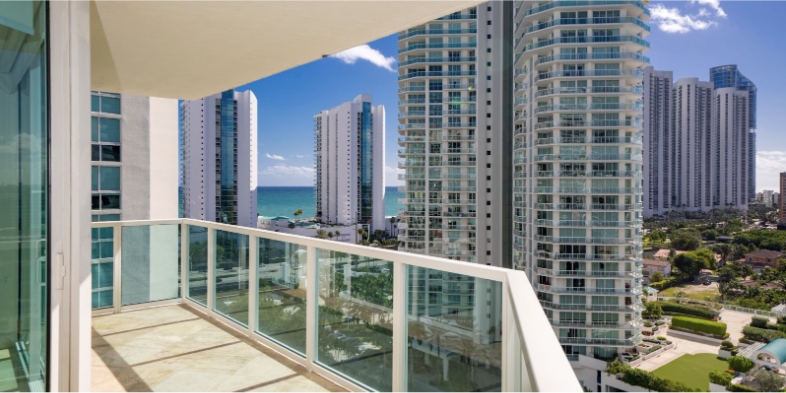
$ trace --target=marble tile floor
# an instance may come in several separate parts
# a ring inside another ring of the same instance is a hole
[[[110,315],[92,317],[92,391],[130,392],[135,391],[274,391],[278,392],[293,391],[337,392],[345,389],[313,373],[275,352],[236,333],[225,330],[217,323],[212,322],[184,306],[177,305]]]

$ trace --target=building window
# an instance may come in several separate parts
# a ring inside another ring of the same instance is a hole
[[[121,161],[120,134],[120,119],[98,117],[91,117],[91,161],[102,161],[117,162]]]
[[[114,114],[121,114],[121,109],[120,96],[112,93],[94,92],[91,98],[91,111],[96,112]]]

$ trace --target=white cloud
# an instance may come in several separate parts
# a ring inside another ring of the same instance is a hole
[[[291,178],[293,177],[306,178],[313,178],[315,170],[311,167],[297,166],[291,166],[280,164],[264,168],[257,173],[261,177]]]
[[[339,59],[347,64],[354,64],[359,59],[369,61],[377,66],[389,70],[387,71],[395,72],[393,66],[397,60],[393,57],[386,57],[379,51],[370,47],[369,45],[365,44],[338,53],[330,56],[330,57]]]
[[[719,0],[693,0],[693,2],[698,2],[699,4],[706,5],[715,10],[714,18],[706,8],[702,8],[694,15],[683,14],[681,10],[676,7],[670,8],[661,3],[654,4],[649,7],[652,15],[651,22],[657,25],[663,31],[667,33],[687,33],[693,30],[705,30],[713,26],[717,26],[718,22],[712,19],[719,18],[724,18],[727,16],[719,4]]]
[[[265,156],[270,159],[279,160],[284,160],[286,159],[282,156],[273,154],[265,153]]]
[[[389,166],[385,166],[385,180],[386,186],[397,186],[404,185],[404,182],[398,179],[398,174],[404,174],[405,172],[403,168],[393,167]]]
[[[303,155],[295,155],[295,157],[300,158],[304,158],[307,156]]]
[[[720,5],[720,0],[694,0],[691,2],[696,2],[702,5],[707,5],[711,7],[715,12],[716,17],[725,18],[727,17],[727,15]],[[706,14],[706,9],[703,9],[699,12],[704,11]]]
[[[779,188],[779,174],[786,171],[786,151],[758,151],[756,157],[756,185],[757,191],[768,189],[777,191]]]

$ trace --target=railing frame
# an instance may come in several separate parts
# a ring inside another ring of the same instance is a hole
[[[95,311],[94,316],[155,307],[182,304],[223,325],[228,329],[268,347],[312,372],[352,391],[367,391],[371,389],[346,376],[329,369],[316,361],[318,282],[317,250],[339,251],[393,262],[393,324],[392,385],[393,391],[407,391],[407,315],[406,311],[407,283],[407,265],[439,270],[498,282],[502,284],[502,317],[501,390],[506,391],[582,391],[545,313],[531,310],[532,306],[542,309],[532,286],[522,284],[530,281],[523,271],[449,260],[425,255],[386,250],[363,246],[191,219],[106,222],[93,222],[93,228],[114,228],[114,307]],[[307,309],[306,326],[307,332],[305,357],[257,332],[258,309],[257,296],[251,295],[258,293],[258,238],[281,241],[307,247],[306,282]],[[122,228],[134,226],[171,225],[176,223],[180,228],[180,297],[173,299],[122,307]],[[215,311],[215,230],[220,230],[249,236],[249,296],[248,327]],[[207,228],[207,308],[188,298],[188,269],[189,225]]]

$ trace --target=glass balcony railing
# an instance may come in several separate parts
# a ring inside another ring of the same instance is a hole
[[[292,361],[356,391],[582,391],[524,272],[241,227],[188,219],[177,220],[93,222],[94,240],[94,307],[101,313],[115,313],[176,303],[204,314],[227,330],[234,331],[274,349]],[[443,296],[432,296],[430,287],[418,283],[437,280],[452,288]],[[442,251],[445,255],[473,254],[458,247]]]

